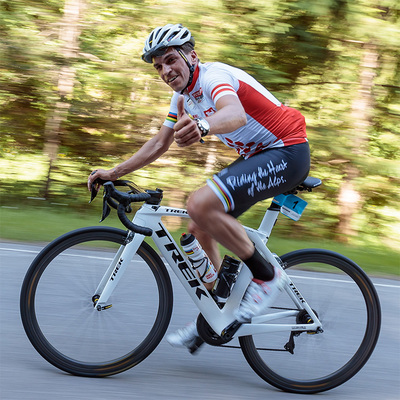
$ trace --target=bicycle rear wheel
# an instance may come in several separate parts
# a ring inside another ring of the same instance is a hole
[[[323,332],[315,334],[302,333],[294,339],[294,355],[284,349],[285,344],[289,342],[290,336],[281,332],[241,337],[239,339],[242,350],[249,364],[260,377],[272,385],[285,391],[297,393],[309,394],[329,390],[342,384],[355,375],[368,360],[373,351],[378,339],[381,321],[380,303],[375,288],[365,273],[352,261],[336,253],[317,249],[305,249],[286,254],[281,258],[289,275],[302,295],[321,321]],[[286,293],[282,293],[272,308],[296,309]],[[307,319],[299,313],[297,323],[307,323]],[[278,322],[296,323],[296,317],[289,321]]]
[[[172,309],[172,287],[168,273],[161,259],[149,245],[143,242],[124,274],[110,298],[111,307],[100,312],[95,309],[93,299],[97,287],[119,247],[125,243],[127,232],[118,229],[92,227],[77,230],[62,236],[51,243],[36,257],[29,269],[23,283],[20,299],[20,308],[23,325],[29,339],[35,348],[48,362],[69,373],[82,376],[99,377],[120,373],[134,366],[146,358],[156,347],[164,335],[170,320]]]

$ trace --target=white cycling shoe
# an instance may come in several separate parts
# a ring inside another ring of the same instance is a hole
[[[167,342],[174,347],[186,347],[190,353],[194,353],[204,342],[199,336],[197,329],[196,321],[192,321],[192,322],[188,324],[184,327],[180,329],[175,332],[168,334],[166,337]]]
[[[274,268],[274,278],[270,281],[262,281],[253,279],[248,287],[243,299],[235,314],[237,321],[241,323],[249,322],[254,317],[263,314],[272,304],[276,299],[286,283],[286,275],[282,273],[281,269],[277,268]]]

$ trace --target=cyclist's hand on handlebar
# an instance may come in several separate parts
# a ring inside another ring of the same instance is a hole
[[[88,178],[87,186],[89,191],[92,191],[92,185],[95,184],[94,188],[98,191],[102,185],[97,182],[96,181],[95,183],[96,179],[100,179],[104,181],[114,181],[116,177],[112,170],[111,170],[98,169],[91,172]]]
[[[175,132],[174,137],[175,141],[179,147],[186,147],[199,142],[201,139],[201,133],[197,125],[196,121],[191,118],[184,110],[184,96],[180,95],[178,99],[177,106],[178,106],[177,121],[174,127]]]

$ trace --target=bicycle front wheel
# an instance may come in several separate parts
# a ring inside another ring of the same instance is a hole
[[[69,373],[82,376],[99,377],[120,373],[134,366],[146,358],[156,347],[164,335],[170,320],[172,309],[172,285],[167,271],[161,259],[150,246],[143,242],[133,258],[109,300],[111,307],[100,311],[96,311],[94,298],[98,286],[120,246],[124,246],[128,232],[117,229],[92,227],[79,229],[62,236],[51,243],[35,258],[26,275],[21,291],[20,308],[23,325],[29,339],[38,352],[53,365]]]
[[[368,360],[377,342],[380,330],[381,318],[380,304],[375,288],[365,273],[352,261],[334,252],[316,249],[308,249],[291,252],[281,257],[288,274],[305,300],[314,311],[322,323],[323,333],[308,334],[304,332],[292,338],[294,343],[293,354],[285,349],[285,345],[290,342],[290,335],[280,332],[243,337],[239,338],[242,350],[249,364],[261,378],[276,387],[289,392],[309,394],[329,390],[342,384],[355,375]],[[273,309],[297,309],[285,293],[281,293]],[[300,312],[289,323],[308,323],[308,316]]]

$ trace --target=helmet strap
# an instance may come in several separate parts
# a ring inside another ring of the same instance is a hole
[[[176,50],[184,60],[186,63],[189,69],[190,74],[189,77],[188,82],[186,86],[181,92],[181,94],[190,86],[193,80],[194,71],[195,69],[195,65],[192,65],[184,53],[180,48],[177,48]]]

